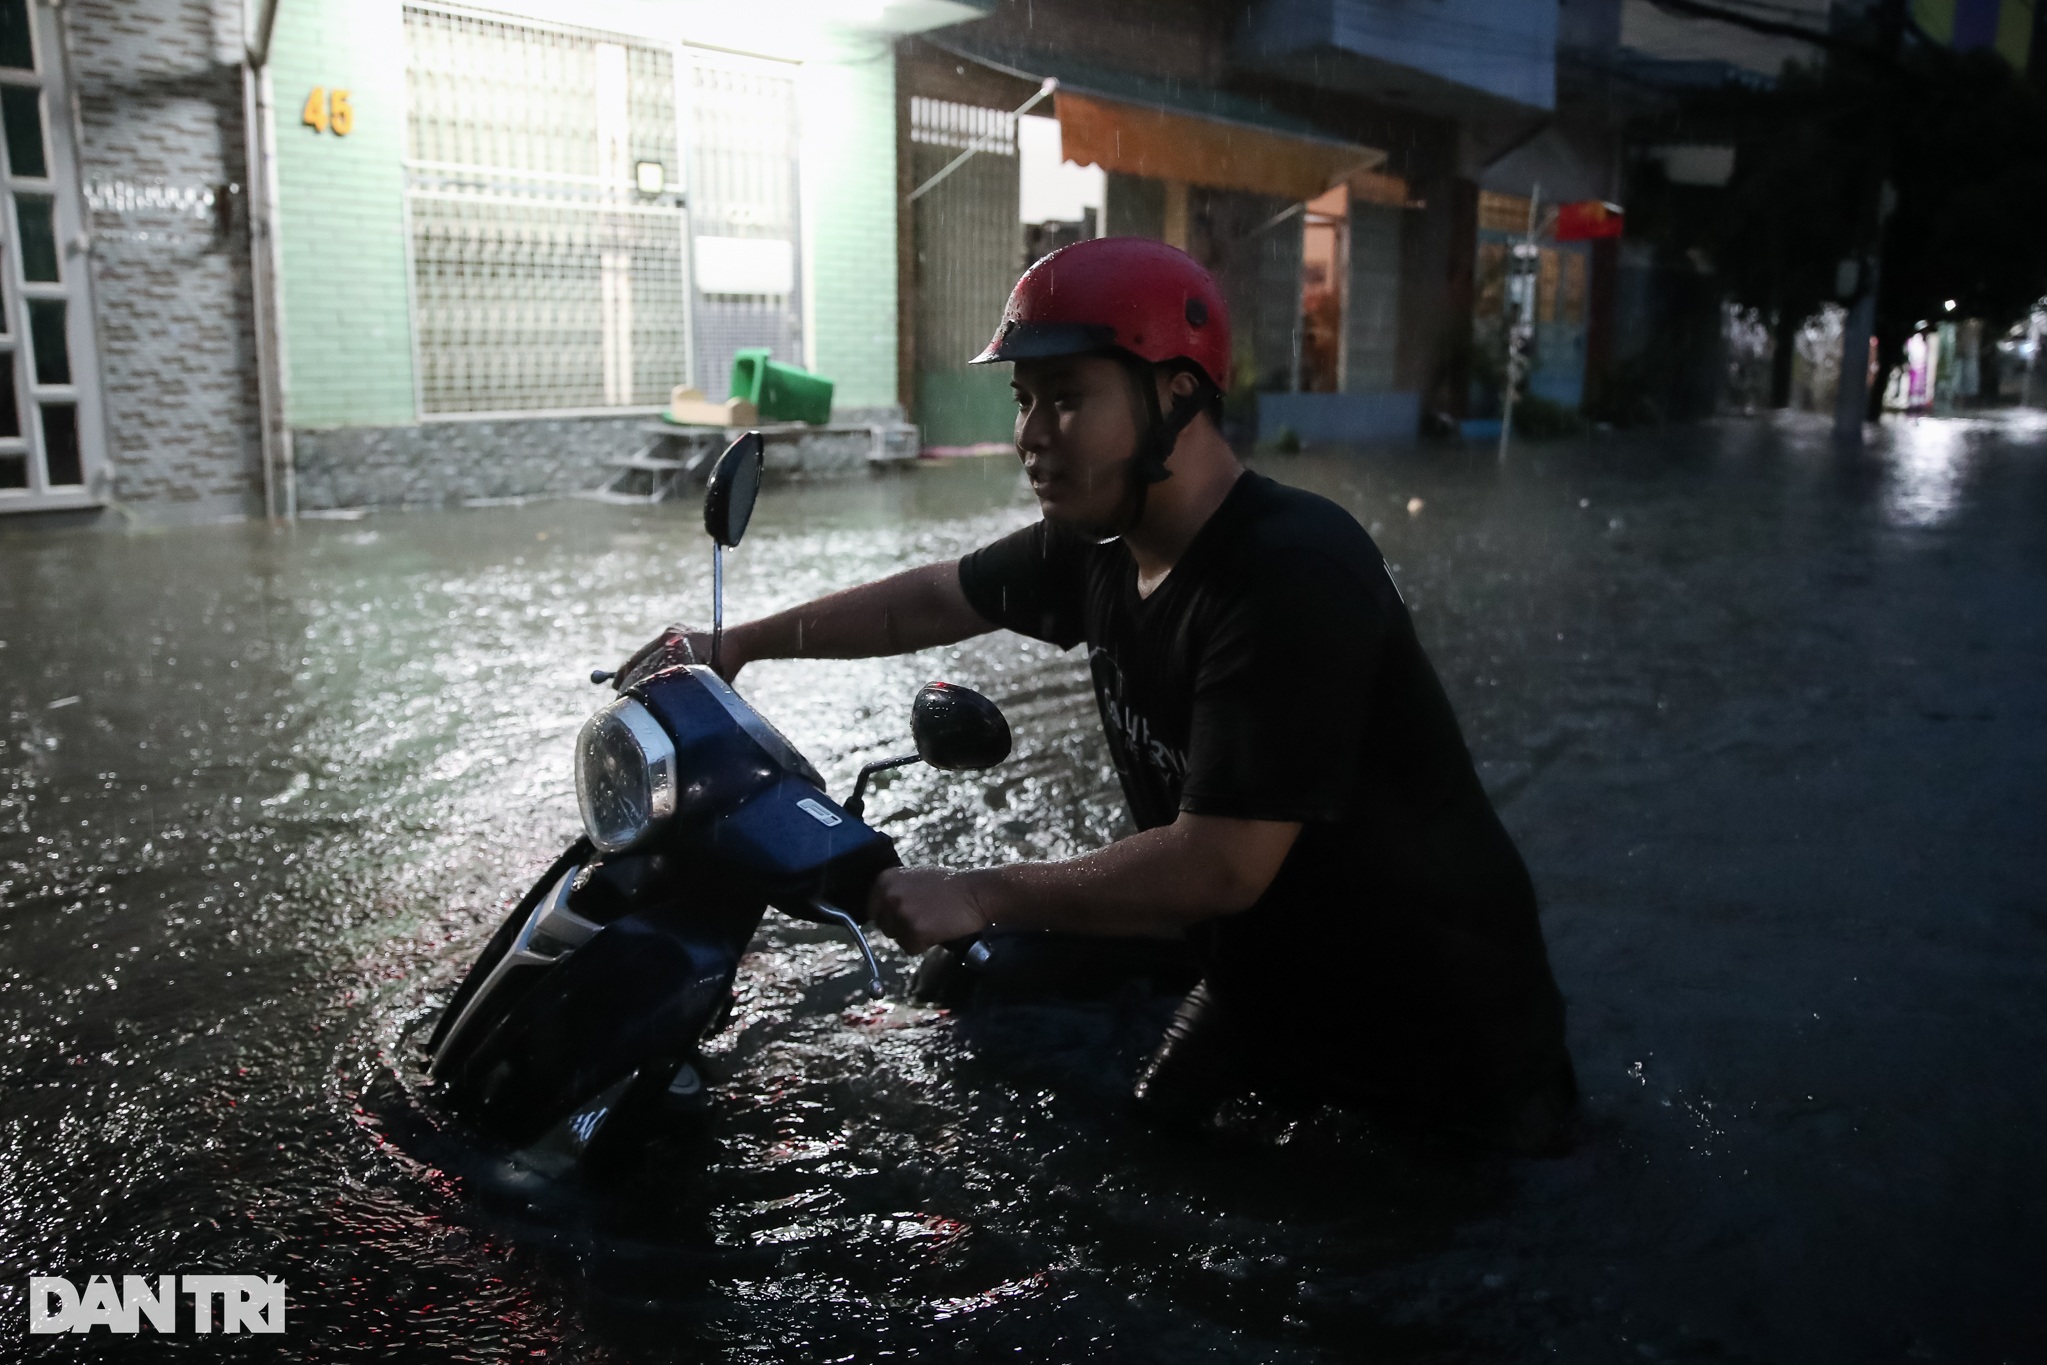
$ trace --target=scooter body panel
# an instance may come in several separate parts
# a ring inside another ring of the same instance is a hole
[[[900,865],[892,840],[845,811],[818,788],[796,777],[782,776],[743,803],[685,836],[684,847],[735,891],[744,890],[787,912],[804,918],[812,902],[822,900],[862,917],[869,888],[882,870]]]

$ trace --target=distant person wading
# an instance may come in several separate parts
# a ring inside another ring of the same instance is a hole
[[[1553,1151],[1565,1141],[1576,1090],[1530,877],[1477,779],[1455,717],[1371,537],[1337,504],[1244,469],[1218,427],[1230,348],[1228,311],[1215,281],[1188,255],[1153,240],[1088,239],[1043,258],[1018,281],[995,337],[974,363],[1013,363],[1017,447],[1043,519],[958,560],[910,570],[725,631],[721,665],[728,679],[753,659],[905,654],[1005,628],[1068,648],[1084,644],[1105,731],[1138,833],[1076,859],[972,869],[904,868],[882,874],[868,910],[911,953],[970,938],[1027,935],[1057,951],[1081,952],[1080,939],[1186,937],[1198,950],[1203,971],[1136,1084],[1142,1108],[1165,1121],[1196,1122],[1250,1088],[1357,1105],[1386,1119],[1521,1152]],[[676,627],[645,649],[704,649],[704,638]]]

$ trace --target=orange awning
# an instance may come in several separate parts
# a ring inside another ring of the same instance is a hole
[[[1293,135],[1282,131],[1074,92],[1061,88],[1054,97],[1065,159],[1084,165],[1095,164],[1107,170],[1221,189],[1276,195],[1297,200],[1311,199],[1352,174],[1384,162],[1384,152],[1356,144]]]

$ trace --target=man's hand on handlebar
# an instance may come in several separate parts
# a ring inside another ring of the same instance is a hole
[[[621,692],[650,676],[671,667],[684,664],[711,663],[711,633],[676,624],[668,627],[629,657],[612,678],[614,689]],[[733,649],[729,633],[721,645],[719,674],[728,682],[733,681],[744,662]]]
[[[917,954],[934,945],[971,937],[989,926],[989,920],[979,902],[973,873],[932,867],[890,869],[881,873],[872,887],[867,908],[871,919],[910,954]]]

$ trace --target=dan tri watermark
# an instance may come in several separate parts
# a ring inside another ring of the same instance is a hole
[[[118,1285],[112,1275],[92,1275],[81,1288],[65,1277],[31,1276],[28,1281],[29,1333],[34,1334],[87,1333],[100,1326],[120,1335],[138,1333],[145,1318],[157,1333],[176,1334],[183,1327],[203,1335],[219,1329],[222,1333],[283,1333],[286,1316],[285,1280],[260,1275],[161,1275],[154,1278],[130,1274],[121,1276]],[[184,1300],[189,1300],[189,1311],[180,1311]]]

